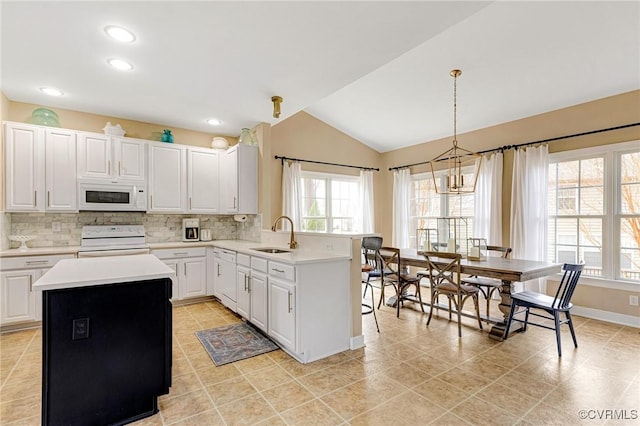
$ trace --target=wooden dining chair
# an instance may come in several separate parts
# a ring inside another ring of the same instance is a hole
[[[391,254],[386,258],[382,256],[384,264],[384,270],[391,270],[392,274],[384,274],[382,282],[380,299],[378,305],[379,309],[384,299],[385,291],[385,287],[390,286],[394,287],[396,295],[396,304],[397,316],[399,319],[400,308],[404,303],[408,289],[413,286],[415,290],[413,297],[417,299],[424,314],[424,308],[421,296],[420,285],[420,278],[404,271],[401,260],[399,248],[389,247],[382,247],[381,251]]]
[[[498,279],[483,277],[477,275],[473,275],[462,279],[462,284],[476,286],[486,299],[486,310],[487,322],[489,322],[490,310],[490,301],[494,293],[498,292],[499,293],[502,286],[502,281]],[[512,251],[511,247],[493,246],[487,246],[487,253],[500,253],[501,257],[508,258]]]
[[[452,317],[452,301],[456,309],[458,328],[458,335],[462,338],[461,327],[461,311],[467,299],[472,298],[476,312],[479,327],[482,331],[482,323],[479,312],[478,295],[479,291],[477,287],[461,284],[460,277],[460,270],[461,254],[457,253],[438,252],[429,251],[425,252],[420,252],[426,259],[430,282],[431,292],[431,308],[427,322],[427,326],[429,325],[432,317],[434,308],[438,309],[438,299],[440,295],[446,296],[448,300],[449,312],[449,321]]]
[[[513,293],[511,296],[512,303],[504,334],[503,339],[507,340],[511,323],[513,321],[517,321],[524,324],[522,331],[525,332],[528,324],[552,330],[555,330],[558,353],[559,358],[562,354],[561,343],[560,325],[564,324],[568,324],[575,347],[578,347],[577,341],[570,313],[572,306],[571,300],[579,279],[585,264],[564,264],[562,268],[563,275],[554,297],[541,293],[530,291],[525,291],[517,293]],[[529,322],[529,315],[552,320],[554,325],[553,327],[540,323]],[[530,309],[542,310],[551,316],[549,316],[530,311]],[[524,320],[514,318],[514,316],[525,312]],[[566,319],[560,320],[560,313],[564,313]],[[524,307],[524,310],[516,311],[519,307]]]

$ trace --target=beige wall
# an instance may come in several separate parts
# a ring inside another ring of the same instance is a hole
[[[204,147],[210,147],[213,136],[224,136],[232,145],[237,142],[237,138],[213,133],[206,133],[171,127],[165,125],[128,120],[120,118],[44,106],[59,114],[61,127],[69,129],[102,133],[106,123],[119,124],[126,132],[125,136],[135,138],[160,141],[161,134],[164,129],[171,129],[174,136],[174,143]],[[4,120],[29,123],[32,111],[42,106],[38,105],[9,101],[8,114],[1,118]]]
[[[271,168],[271,219],[275,218],[281,214],[282,208],[281,186],[282,182],[282,168],[280,160],[274,159],[275,155],[309,160],[376,168],[380,166],[381,154],[374,150],[303,111],[293,116],[273,126],[271,130],[272,152],[269,160]],[[348,168],[307,163],[302,163],[302,170],[355,175],[359,175],[359,169]],[[377,213],[383,200],[376,194],[375,199],[376,209],[375,213],[376,228],[384,223],[387,219],[379,217]],[[383,181],[380,172],[375,172],[374,177],[374,188],[380,187]],[[263,217],[263,227],[270,228],[270,221]]]

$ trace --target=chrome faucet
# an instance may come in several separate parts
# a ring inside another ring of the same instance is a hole
[[[291,218],[283,215],[283,216],[278,217],[275,221],[271,229],[275,232],[276,231],[276,227],[278,223],[281,219],[285,219],[289,221],[291,228],[291,230],[289,246],[291,249],[295,249],[298,247],[298,243],[295,241],[294,226],[293,222]]]

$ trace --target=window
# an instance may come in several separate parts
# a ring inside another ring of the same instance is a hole
[[[474,194],[456,195],[436,194],[431,173],[422,174],[412,175],[412,182],[410,192],[410,219],[409,226],[410,232],[409,239],[411,248],[424,249],[428,247],[426,243],[428,237],[431,244],[439,240],[446,242],[448,236],[437,236],[436,232],[448,232],[443,227],[443,221],[438,221],[438,218],[447,217],[464,218],[458,222],[458,231],[459,243],[458,252],[467,253],[467,238],[473,236]],[[472,181],[473,175],[465,173],[465,181]],[[436,174],[436,179],[445,179],[445,174]],[[420,231],[428,228],[429,231]],[[440,222],[440,230],[437,229]]]
[[[619,280],[640,281],[640,150],[637,142],[626,143],[559,153],[550,155],[548,198],[549,229],[548,234],[548,253],[550,261],[574,263],[585,261],[583,275]]]
[[[339,175],[302,171],[302,205],[303,213],[301,227],[301,231],[312,232],[337,233],[349,233],[360,232],[361,226],[358,213],[359,209],[359,178],[354,176]]]

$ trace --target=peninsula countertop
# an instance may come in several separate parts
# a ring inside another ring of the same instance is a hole
[[[82,287],[138,281],[173,277],[176,273],[155,256],[147,254],[140,255],[71,259],[65,259],[61,260],[39,279],[33,285],[34,290],[51,290]]]

